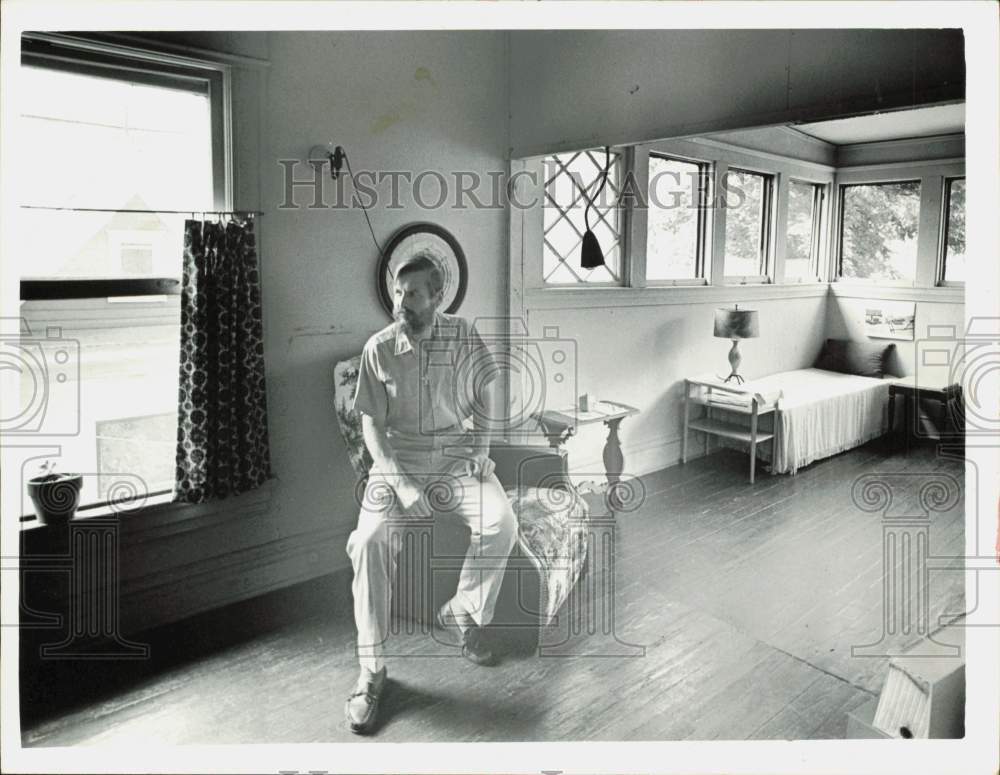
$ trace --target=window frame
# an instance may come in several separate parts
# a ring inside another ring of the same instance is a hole
[[[148,49],[110,43],[87,36],[25,31],[21,37],[21,65],[122,80],[113,73],[126,73],[129,80],[184,89],[183,84],[200,84],[199,88],[189,90],[207,94],[210,102],[212,142],[213,207],[221,212],[232,209],[233,188],[232,93],[232,75],[230,65]],[[180,294],[180,281],[174,277],[122,278],[102,279],[34,278],[20,281],[21,301],[154,296]],[[39,210],[32,205],[22,203],[22,207]]]
[[[960,174],[942,176],[941,207],[941,216],[939,226],[939,235],[938,262],[936,272],[936,286],[942,287],[965,288],[965,281],[952,281],[946,280],[947,260],[947,245],[951,196],[951,184],[956,181],[967,181],[964,172]]]
[[[920,222],[923,216],[923,206],[925,182],[919,175],[914,176],[911,169],[908,174],[904,174],[898,177],[892,176],[875,176],[870,179],[852,180],[848,182],[837,180],[837,217],[835,227],[835,236],[836,248],[834,256],[834,274],[833,281],[848,284],[905,287],[917,287],[920,270]],[[912,280],[889,280],[877,278],[855,278],[843,276],[843,265],[845,194],[847,188],[862,186],[897,185],[906,183],[917,183],[920,187],[920,196],[918,202],[918,227],[914,273]]]
[[[830,184],[795,175],[791,175],[786,178],[786,196],[790,196],[792,184],[806,185],[813,188],[813,203],[810,252],[810,274],[805,277],[799,277],[789,280],[786,269],[788,259],[787,242],[783,258],[782,277],[781,284],[820,283],[822,275],[822,262],[826,228],[828,221],[827,213]],[[788,219],[786,211],[783,225],[787,241]]]
[[[21,65],[116,79],[116,73],[138,82],[161,85],[199,84],[199,88],[189,90],[207,94],[210,104],[212,160],[213,208],[219,211],[232,210],[234,179],[232,116],[232,72],[229,64],[160,51],[155,49],[107,42],[86,34],[23,32],[21,38]],[[73,279],[37,277],[19,280],[22,317],[26,320],[49,320],[61,329],[153,326],[176,322],[181,286],[179,277],[152,276]],[[78,514],[105,513],[111,504],[105,499],[80,504]],[[165,502],[171,491],[156,490],[141,495],[149,504]],[[91,208],[46,208],[22,202],[22,209],[67,210]],[[30,515],[21,515],[22,523],[31,525]],[[112,208],[92,208],[97,211],[117,212]],[[196,207],[191,214],[203,211]]]
[[[542,221],[541,226],[543,243],[540,253],[539,269],[540,273],[540,287],[551,289],[618,288],[627,287],[631,270],[629,256],[631,249],[630,241],[631,223],[631,206],[621,204],[621,189],[634,167],[634,154],[631,148],[611,145],[610,152],[612,157],[611,170],[608,177],[608,185],[614,185],[619,191],[617,203],[612,209],[617,213],[618,225],[619,275],[617,281],[604,281],[598,282],[578,281],[574,283],[549,283],[545,277],[545,242],[544,209],[548,204],[549,195],[547,191],[546,164],[550,158],[568,154],[595,153],[603,154],[603,147],[549,153],[541,158],[542,181],[541,192]],[[566,165],[559,164],[562,169],[556,174],[562,174]],[[613,178],[615,167],[618,171],[617,179]]]
[[[725,254],[722,258],[723,284],[737,286],[774,284],[775,254],[775,242],[777,211],[776,202],[779,185],[779,173],[742,164],[727,164],[722,178],[732,172],[759,176],[764,180],[759,249],[763,273],[759,275],[730,275],[725,272]],[[723,230],[723,252],[725,249],[725,230]]]
[[[628,218],[628,276],[623,286],[542,286],[533,278],[540,277],[540,215],[530,207],[512,207],[507,237],[521,248],[512,259],[524,271],[520,294],[533,300],[534,304],[563,306],[575,303],[600,303],[612,306],[688,303],[698,298],[729,298],[735,287],[747,298],[782,298],[821,292],[865,294],[876,292],[899,294],[904,289],[915,289],[928,299],[955,298],[962,288],[938,286],[943,178],[966,177],[964,157],[954,142],[944,150],[952,154],[930,159],[919,155],[924,147],[916,140],[905,141],[915,149],[913,161],[873,161],[837,163],[785,156],[712,137],[692,137],[645,142],[617,147],[633,154],[631,169],[636,190],[635,204],[630,197],[622,204]],[[645,280],[647,226],[646,211],[637,197],[648,190],[649,154],[710,165],[712,201],[719,195],[719,177],[731,168],[773,176],[777,192],[772,203],[772,234],[768,283],[751,283],[722,277],[725,212],[716,207],[706,214],[708,236],[704,265],[705,280],[697,283]],[[855,184],[900,182],[917,179],[922,183],[916,279],[913,283],[840,279],[841,186]],[[788,180],[822,186],[823,196],[818,234],[817,277],[785,279]],[[519,202],[538,201],[537,182],[530,182],[544,155],[511,160],[511,175],[517,175]],[[899,158],[898,142],[890,149],[874,148],[866,157]],[[512,288],[518,286],[518,273],[509,275]],[[522,308],[519,302],[510,304],[513,310]]]
[[[651,149],[647,155],[648,159],[656,158],[697,165],[699,175],[699,198],[696,229],[696,237],[695,276],[690,278],[658,279],[650,280],[648,276],[648,252],[644,246],[645,255],[643,286],[650,287],[702,286],[709,283],[711,263],[711,220],[710,216],[711,204],[714,198],[714,161]],[[646,182],[647,212],[651,208],[648,183],[649,175],[647,161]],[[647,222],[645,237],[648,246],[648,224]]]

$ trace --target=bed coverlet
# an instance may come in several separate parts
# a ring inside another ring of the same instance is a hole
[[[815,461],[861,445],[882,435],[887,427],[887,411],[888,391],[893,378],[871,378],[811,368],[775,373],[746,383],[744,387],[766,395],[779,393],[775,422],[777,428],[774,460],[770,457],[769,444],[759,448],[766,460],[770,460],[772,473],[795,473],[799,468]]]

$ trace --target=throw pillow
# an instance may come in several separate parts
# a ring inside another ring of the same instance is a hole
[[[892,343],[887,344],[872,342],[862,342],[849,340],[827,339],[814,367],[843,373],[876,378],[882,378],[885,372],[885,361],[896,346]]]

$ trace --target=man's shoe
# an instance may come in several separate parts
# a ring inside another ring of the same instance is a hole
[[[348,729],[354,734],[369,734],[375,727],[380,698],[384,690],[388,671],[384,667],[375,674],[363,667],[354,691],[348,698],[345,705],[345,712]]]
[[[449,601],[437,612],[435,618],[438,627],[443,630],[452,634],[457,642],[461,644],[463,657],[480,666],[491,666],[496,664],[496,659],[494,654],[485,643],[484,629],[476,625],[473,619],[467,614],[454,614]]]

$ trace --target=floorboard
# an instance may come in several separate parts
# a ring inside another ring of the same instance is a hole
[[[873,472],[915,474],[895,503],[917,511],[920,476],[940,472],[961,478],[961,462],[938,457],[929,445],[891,454],[877,442],[804,468],[795,477],[761,474],[755,486],[746,483],[746,456],[729,449],[644,477],[645,499],[636,510],[618,515],[614,579],[597,566],[584,578],[599,603],[614,606],[614,637],[580,633],[545,655],[509,656],[496,668],[477,668],[418,632],[396,638],[381,728],[373,739],[358,738],[343,730],[343,701],[354,680],[353,625],[348,612],[322,608],[315,600],[343,597],[345,579],[330,577],[272,595],[269,603],[254,601],[152,633],[154,656],[146,665],[85,665],[104,674],[89,683],[72,679],[79,665],[53,669],[52,692],[43,706],[23,707],[25,746],[282,742],[644,740],[687,739],[816,739],[844,737],[847,713],[878,694],[887,659],[852,656],[852,647],[878,641],[882,634],[882,515],[861,510],[850,497],[856,477]],[[943,560],[928,581],[930,622],[952,619],[965,609],[963,574]],[[962,504],[929,516],[932,554],[944,555],[963,549]],[[886,637],[886,648],[899,648],[919,637],[911,630]]]

